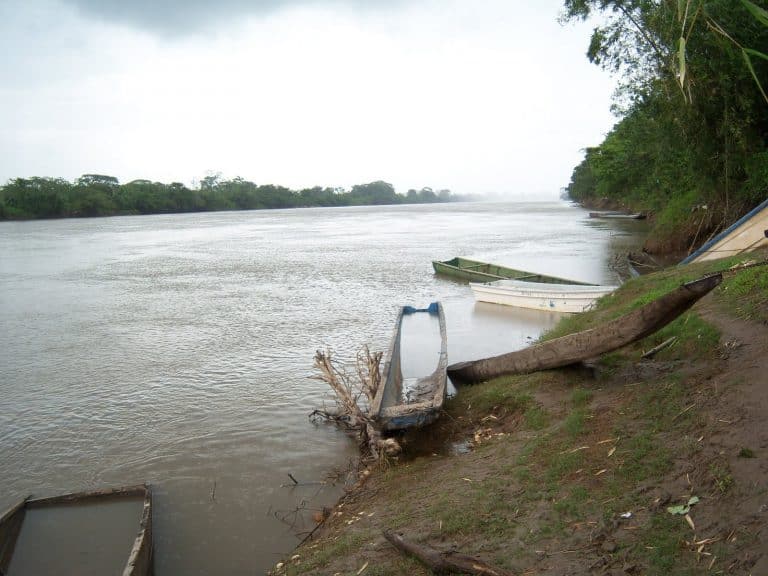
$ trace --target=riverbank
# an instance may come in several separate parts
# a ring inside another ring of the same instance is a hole
[[[315,538],[293,553],[273,574],[429,574],[417,561],[404,557],[383,538],[382,529],[394,529],[415,542],[443,550],[455,549],[518,574],[628,573],[649,574],[691,573],[768,574],[768,554],[763,543],[768,535],[768,428],[768,391],[763,384],[768,366],[768,266],[728,270],[743,261],[766,261],[767,251],[745,257],[672,269],[633,280],[595,310],[569,319],[554,330],[559,334],[591,326],[641,304],[684,281],[714,271],[725,270],[723,284],[672,324],[642,341],[599,359],[591,369],[573,368],[500,379],[459,390],[440,422],[420,441],[408,446],[408,456],[375,469],[366,482],[349,492],[332,511]],[[641,354],[674,335],[675,344],[644,360]]]

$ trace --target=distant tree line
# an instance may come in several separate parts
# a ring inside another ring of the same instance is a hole
[[[390,183],[379,181],[353,186],[350,191],[340,188],[317,187],[295,190],[273,184],[259,185],[241,178],[226,180],[217,175],[204,177],[197,188],[190,188],[178,182],[168,184],[146,180],[135,180],[121,185],[116,177],[96,174],[86,174],[71,182],[61,178],[34,177],[13,179],[0,188],[0,219],[23,219],[103,216],[285,208],[432,203],[456,201],[463,199],[446,190],[434,191],[429,187],[408,190],[406,195],[398,194]]]

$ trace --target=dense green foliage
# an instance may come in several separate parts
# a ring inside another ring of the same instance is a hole
[[[604,13],[604,24],[594,30],[587,55],[591,61],[619,75],[616,109],[621,119],[598,147],[588,148],[583,162],[574,169],[568,191],[571,198],[589,205],[612,204],[649,212],[654,215],[656,250],[688,249],[692,243],[701,243],[710,233],[731,223],[768,196],[768,106],[760,89],[768,75],[768,61],[758,57],[747,61],[745,56],[768,49],[768,28],[745,3],[734,0],[565,0],[565,19],[582,19],[594,11]]]
[[[145,180],[135,180],[122,185],[112,176],[89,174],[80,177],[73,183],[60,178],[15,178],[0,188],[0,219],[17,219],[104,216],[123,214],[146,214],[281,208],[447,202],[461,199],[444,189],[436,193],[431,189],[411,190],[404,196],[396,193],[392,185],[381,181],[353,186],[351,190],[315,187],[296,191],[277,185],[258,185],[240,178],[222,180],[217,176],[204,177],[197,189],[191,189],[178,182],[167,184]]]

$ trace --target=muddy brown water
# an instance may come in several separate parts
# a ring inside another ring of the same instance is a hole
[[[448,334],[448,361],[452,363],[521,348],[558,320],[554,314],[475,303],[468,285],[435,276],[430,261],[460,255],[539,272],[599,283],[617,283],[616,258],[641,244],[644,223],[590,220],[586,211],[563,202],[505,203],[283,210],[0,223],[0,507],[6,508],[30,493],[40,497],[79,490],[150,482],[154,488],[155,568],[157,575],[262,574],[300,541],[296,533],[312,528],[311,511],[336,500],[340,486],[316,484],[346,465],[356,452],[352,441],[332,428],[311,426],[307,414],[331,399],[325,384],[311,378],[314,350],[331,347],[339,360],[350,360],[363,344],[385,351],[399,305],[423,307],[438,299],[444,304]],[[290,488],[288,473],[309,485]]]
[[[59,505],[27,510],[8,570],[8,576],[52,576],[64,575],[93,576],[122,575],[138,531],[145,499],[138,497],[97,503]]]

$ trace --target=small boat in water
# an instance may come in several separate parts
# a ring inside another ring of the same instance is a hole
[[[472,282],[488,282],[505,279],[525,280],[532,282],[578,285],[587,285],[586,283],[510,268],[504,266],[458,257],[449,260],[432,262],[433,268],[436,273]]]
[[[398,314],[382,372],[380,384],[369,412],[382,431],[391,431],[420,427],[431,423],[438,418],[446,396],[447,374],[447,341],[444,311],[440,302],[434,302],[424,309],[418,309],[408,306],[402,307]]]
[[[618,286],[588,285],[580,283],[563,283],[557,284],[508,279],[484,283],[469,283],[476,301],[526,308],[556,312],[578,313],[588,309],[597,299],[614,291]]]
[[[37,576],[65,574],[91,575],[118,574],[125,576],[147,576],[153,573],[152,511],[151,489],[147,484],[113,489],[81,492],[40,499],[27,498],[0,516],[0,573],[19,576],[33,575]]]
[[[768,246],[768,198],[761,203],[725,230],[713,238],[683,260],[679,264],[686,264],[733,256],[744,252],[748,252],[764,246]]]
[[[613,219],[632,219],[636,220],[641,219],[645,219],[646,215],[642,213],[626,213],[614,211],[600,211],[598,212],[589,212],[589,218]]]

